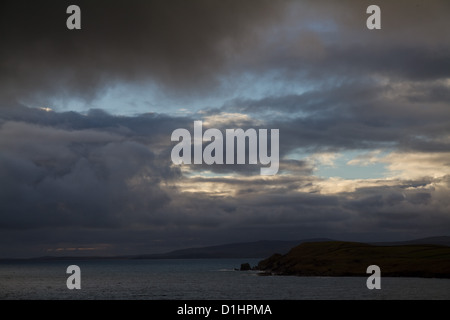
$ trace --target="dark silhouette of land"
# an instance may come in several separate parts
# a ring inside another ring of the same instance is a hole
[[[135,259],[186,259],[209,258],[262,258],[267,257],[276,252],[281,253],[286,253],[293,247],[306,241],[309,242],[313,242],[330,241],[330,239],[313,239],[289,241],[271,241],[267,240],[261,241],[242,243],[236,243],[196,248],[191,248],[173,251],[161,254],[151,254],[139,255],[132,257]]]
[[[155,254],[144,254],[120,256],[50,256],[31,258],[34,260],[65,260],[118,259],[197,259],[220,258],[237,258],[241,259],[250,258],[263,259],[271,256],[275,253],[282,255],[286,254],[293,248],[303,243],[310,243],[333,242],[334,240],[323,238],[318,238],[314,239],[309,239],[285,241],[266,240],[253,242],[235,243],[213,246],[190,248]],[[370,244],[378,246],[407,245],[420,245],[418,244],[450,246],[450,236],[442,236],[438,237],[426,238],[400,242],[383,242],[372,243]],[[0,259],[0,260],[25,260],[23,259]]]
[[[380,267],[382,276],[403,277],[425,277],[450,278],[450,246],[427,244],[378,245],[354,242],[330,241],[328,242],[305,242],[295,247],[286,254],[275,254],[268,258],[259,262],[257,269],[272,275],[322,276],[368,276],[366,270],[369,265],[376,265]]]

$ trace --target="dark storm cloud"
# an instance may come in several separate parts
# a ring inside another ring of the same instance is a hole
[[[449,78],[450,74],[449,1],[377,1],[382,9],[382,30],[371,32],[365,28],[367,1],[140,1],[77,1],[82,11],[82,31],[68,31],[65,26],[69,1],[2,1],[0,23],[0,207],[0,252],[2,256],[41,254],[59,247],[94,246],[102,253],[157,252],[188,246],[263,239],[292,239],[357,234],[359,239],[408,238],[448,233],[449,176],[414,180],[403,178],[371,181],[369,187],[360,181],[346,183],[314,177],[314,165],[307,160],[281,159],[279,175],[270,180],[259,176],[259,166],[247,165],[206,166],[192,165],[187,173],[170,161],[171,132],[178,128],[192,129],[193,121],[205,118],[220,120],[224,112],[245,114],[247,118],[230,119],[216,128],[276,128],[280,130],[280,158],[303,148],[307,152],[384,148],[445,156],[450,148]],[[28,100],[37,106],[40,101],[57,96],[89,99],[103,94],[111,85],[153,83],[167,95],[205,97],[222,85],[231,88],[223,107],[181,117],[150,113],[134,116],[116,116],[108,113],[108,105],[82,114],[75,112],[52,112],[24,107],[15,101]],[[263,83],[258,97],[235,90],[247,78],[268,80],[269,85]],[[431,158],[427,161],[444,172],[449,168],[444,160]]]
[[[22,108],[23,116],[17,119],[5,121],[0,127],[1,193],[1,228],[28,228],[50,226],[119,227],[142,220],[151,219],[151,213],[171,200],[168,192],[158,187],[160,182],[170,180],[180,175],[179,169],[170,167],[170,158],[161,158],[155,151],[157,147],[158,127],[164,120],[144,116],[138,121],[146,123],[146,128],[154,129],[154,135],[140,132],[139,127],[131,131],[129,123],[98,112],[85,116],[70,114],[55,114]],[[58,125],[42,125],[51,122],[59,116]],[[27,123],[20,118],[28,118]],[[49,119],[43,122],[46,115]],[[141,138],[144,134],[148,139]]]
[[[1,94],[2,98],[19,99],[32,95],[44,97],[55,95],[81,96],[86,98],[93,97],[107,85],[122,82],[153,81],[178,93],[202,87],[216,80],[216,73],[222,71],[226,63],[226,55],[238,50],[242,43],[251,44],[254,30],[276,20],[284,6],[282,2],[264,1],[206,1],[202,0],[184,1],[175,0],[167,1],[76,1],[82,12],[82,29],[69,31],[66,27],[66,8],[73,2],[54,0],[38,1],[9,1],[2,4],[0,23],[2,45],[0,50]]]
[[[239,86],[233,78],[244,72],[258,77],[277,72],[282,81],[318,81],[362,76],[375,73],[414,79],[432,79],[448,77],[450,73],[449,56],[449,40],[445,33],[450,26],[446,14],[450,9],[447,1],[434,1],[426,5],[421,1],[381,1],[383,28],[373,33],[365,28],[367,1],[274,1],[207,1],[203,0],[139,1],[78,1],[82,14],[82,30],[69,31],[66,27],[68,1],[45,0],[41,1],[9,1],[2,3],[0,30],[2,45],[0,49],[0,70],[1,98],[8,101],[32,99],[43,101],[49,97],[92,98],[101,95],[109,86],[120,83],[153,83],[170,95],[188,94],[200,97],[221,86],[220,79],[232,86]]]
[[[242,54],[236,63],[237,69],[255,72],[259,76],[273,75],[273,82],[285,81],[289,84],[295,83],[300,86],[310,83],[332,81],[339,82],[345,79],[361,80],[374,74],[414,80],[440,79],[448,77],[450,73],[449,57],[450,51],[450,41],[445,33],[450,27],[447,13],[450,9],[449,3],[445,0],[428,2],[418,1],[378,1],[377,5],[381,6],[382,30],[371,31],[366,28],[366,8],[373,2],[367,1],[353,1],[290,1],[290,15],[286,15],[285,21],[269,31],[265,41],[259,42]]]
[[[97,252],[108,254],[142,249],[149,252],[175,247],[237,241],[229,234],[239,235],[241,240],[256,240],[271,235],[276,238],[290,237],[297,238],[350,234],[356,231],[371,234],[376,226],[379,236],[425,235],[429,232],[441,232],[448,221],[446,211],[448,178],[411,181],[398,180],[390,186],[383,186],[385,181],[379,180],[380,187],[361,187],[352,192],[336,190],[334,194],[322,193],[321,183],[326,183],[334,190],[333,183],[313,176],[311,164],[305,161],[283,160],[280,165],[280,174],[272,180],[234,168],[223,169],[219,166],[204,166],[199,169],[223,173],[243,173],[233,177],[224,178],[219,176],[191,177],[183,175],[178,166],[173,167],[169,157],[171,148],[170,133],[177,127],[191,128],[193,119],[150,114],[132,117],[117,117],[96,109],[85,115],[72,112],[59,113],[16,106],[14,109],[3,108],[0,129],[0,167],[1,183],[0,204],[2,237],[17,239],[17,246],[27,252],[28,239],[42,234],[42,241],[36,241],[36,250],[54,249],[59,246],[98,246]],[[285,152],[299,145],[293,142],[298,136],[291,139],[286,136]],[[2,252],[7,256],[17,255],[4,246]],[[194,192],[189,192],[190,186],[201,188]],[[426,216],[432,217],[432,221],[426,220]],[[255,238],[248,238],[251,233]]]

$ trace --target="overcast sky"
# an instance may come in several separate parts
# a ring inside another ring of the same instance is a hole
[[[442,0],[266,1],[262,0],[76,1],[3,1],[0,8],[0,258],[51,255],[105,255],[161,252],[188,247],[261,240],[291,240],[317,237],[359,241],[389,241],[450,234],[450,1]],[[280,129],[280,170],[276,176],[261,176],[259,165],[173,165],[171,133],[178,128],[192,129],[195,120],[202,120],[206,128],[253,128]],[[81,9],[81,30],[66,29],[67,7],[76,3]],[[373,3],[381,7],[381,30],[368,30],[366,8]]]

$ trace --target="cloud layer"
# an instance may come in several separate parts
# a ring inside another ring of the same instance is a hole
[[[107,86],[124,81],[133,83],[144,82],[156,82],[159,87],[175,94],[185,94],[189,90],[207,90],[218,80],[218,73],[226,72],[227,56],[240,52],[242,48],[256,41],[254,32],[260,27],[265,28],[266,24],[275,23],[284,7],[271,1],[218,1],[193,0],[188,2],[179,0],[163,1],[78,1],[77,5],[81,8],[82,30],[69,31],[66,27],[66,9],[71,3],[67,1],[46,0],[38,2],[8,1],[2,9],[2,48],[0,52],[2,97],[12,99],[39,98],[44,100],[50,96],[78,96],[85,99],[92,99]]]
[[[70,31],[65,27],[67,2],[49,0],[29,3],[18,1],[2,4],[0,67],[0,257],[54,254],[119,254],[157,252],[183,247],[265,239],[294,239],[324,237],[353,240],[391,240],[447,234],[450,222],[448,194],[450,190],[450,41],[446,33],[450,26],[448,1],[378,1],[382,11],[382,30],[370,31],[365,27],[367,1],[226,1],[80,1],[82,30]],[[228,128],[276,128],[280,130],[280,170],[278,176],[260,177],[258,165],[207,165],[175,166],[170,160],[172,130],[179,128],[192,129],[194,120],[203,120],[205,127]],[[56,98],[93,101],[118,85],[157,88],[159,96],[179,102],[166,110],[149,109],[139,115],[116,115],[107,103],[85,113],[52,111],[48,102]],[[358,179],[319,174],[322,167],[365,170],[367,177]],[[215,105],[176,113],[185,99],[202,106],[212,96],[218,97]],[[375,178],[369,174],[376,164],[385,170]]]

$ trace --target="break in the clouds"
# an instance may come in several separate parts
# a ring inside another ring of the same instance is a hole
[[[391,240],[448,234],[450,223],[448,195],[450,191],[450,41],[446,33],[450,26],[448,1],[376,1],[382,11],[382,30],[366,29],[366,9],[373,1],[103,1],[77,1],[82,13],[82,30],[67,30],[66,23],[68,1],[9,1],[1,5],[0,34],[0,257],[58,254],[120,254],[158,252],[183,247],[265,239],[296,239],[322,237],[352,240]],[[178,128],[192,129],[194,120],[202,120],[205,128],[278,128],[280,133],[280,169],[276,176],[262,177],[256,165],[174,165],[171,160],[171,133]]]

